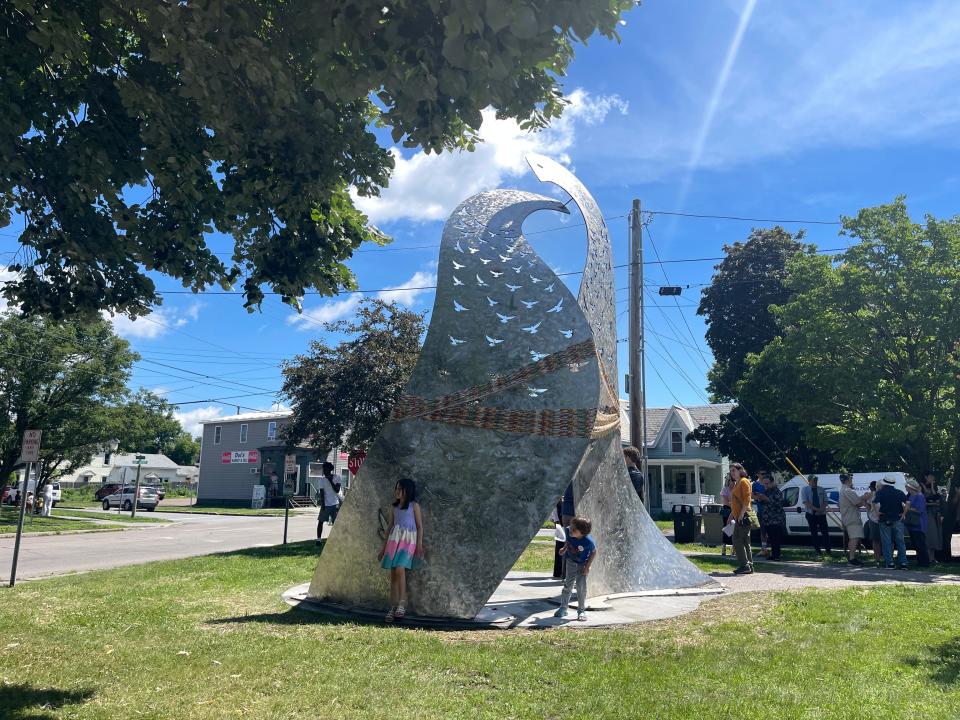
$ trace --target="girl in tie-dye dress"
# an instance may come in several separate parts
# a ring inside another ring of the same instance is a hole
[[[423,527],[420,505],[415,501],[416,489],[414,481],[404,477],[395,486],[395,496],[385,542],[379,556],[382,567],[390,570],[390,609],[385,618],[388,623],[405,616],[406,593],[406,570],[415,568],[423,557]]]

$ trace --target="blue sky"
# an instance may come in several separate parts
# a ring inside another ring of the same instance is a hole
[[[627,15],[620,45],[597,38],[580,50],[563,85],[572,103],[566,115],[547,131],[531,136],[487,113],[483,131],[486,141],[476,153],[440,156],[398,151],[398,169],[382,200],[362,203],[373,220],[395,239],[390,251],[358,253],[351,263],[361,289],[432,286],[437,248],[438,244],[444,217],[460,201],[484,188],[514,187],[547,193],[522,162],[523,152],[534,150],[566,162],[593,192],[610,223],[616,265],[627,261],[626,214],[633,198],[640,198],[645,209],[714,215],[834,221],[841,215],[906,194],[913,215],[955,216],[960,185],[960,42],[960,6],[952,2],[899,3],[649,0]],[[246,314],[239,297],[169,295],[149,320],[115,320],[116,327],[142,355],[133,385],[155,389],[174,403],[235,396],[244,407],[269,408],[280,382],[278,362],[306,350],[310,340],[324,336],[321,321],[352,316],[358,297],[307,298],[301,317],[270,297],[260,313]],[[655,264],[646,267],[646,283],[690,285],[676,303],[654,295],[649,301],[648,403],[653,406],[703,403],[709,350],[703,341],[704,325],[695,312],[701,284],[709,282],[713,261],[665,264],[666,279]],[[646,260],[665,259],[717,257],[724,244],[744,239],[760,223],[654,215],[645,242]],[[573,219],[544,213],[531,217],[524,228],[537,251],[560,273],[582,268],[585,242],[575,209]],[[206,402],[181,406],[184,424],[194,431],[196,421],[236,411],[228,405]],[[822,249],[846,246],[836,226],[799,223]],[[433,297],[428,289],[385,294],[418,310],[430,310]],[[0,253],[16,248],[11,227],[0,233]],[[212,238],[216,250],[230,251],[228,238]],[[617,270],[616,288],[627,287],[626,269]],[[626,310],[626,291],[618,292],[618,313]],[[175,280],[160,279],[161,289],[179,289]],[[625,348],[621,343],[620,375],[627,367]],[[575,291],[577,276],[564,278]],[[625,336],[627,315],[618,317]]]

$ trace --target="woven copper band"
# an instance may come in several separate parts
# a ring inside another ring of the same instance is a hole
[[[524,366],[513,372],[481,385],[430,400],[414,396],[403,396],[393,409],[390,420],[419,419],[484,429],[547,436],[570,437],[598,437],[613,431],[619,426],[620,415],[616,408],[523,410],[511,410],[477,406],[477,402],[484,398],[525,383],[537,377],[548,374],[574,363],[596,357],[596,349],[591,339],[552,354],[541,360]]]

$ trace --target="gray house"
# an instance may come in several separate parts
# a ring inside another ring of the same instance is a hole
[[[256,485],[264,486],[268,505],[276,503],[283,490],[286,448],[280,437],[284,423],[291,415],[290,411],[242,413],[204,422],[201,443],[198,501],[222,504],[250,505]],[[335,472],[349,485],[346,454],[335,449],[331,453],[318,452],[306,446],[289,449],[296,457],[296,469],[286,478],[293,483],[294,496],[314,495],[316,479],[321,476],[321,465],[325,459],[335,464]]]
[[[710,405],[682,407],[677,405],[667,408],[647,408],[646,438],[651,494],[650,510],[670,511],[675,504],[699,506],[718,502],[723,479],[729,469],[730,462],[715,449],[686,438],[701,424],[719,422],[721,416],[730,412],[735,406],[731,404],[714,404]],[[630,443],[629,402],[621,399],[621,434],[625,446]]]

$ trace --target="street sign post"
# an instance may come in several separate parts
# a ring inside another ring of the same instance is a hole
[[[20,461],[26,463],[22,486],[18,495],[20,505],[9,584],[10,588],[15,586],[17,567],[25,513],[27,492],[33,463],[39,461],[39,453],[42,430],[25,430],[22,440]]]
[[[146,464],[147,460],[145,456],[141,454],[137,454],[133,462],[137,467],[134,496],[132,501],[131,518],[135,518],[139,496],[140,482],[141,466]]]

